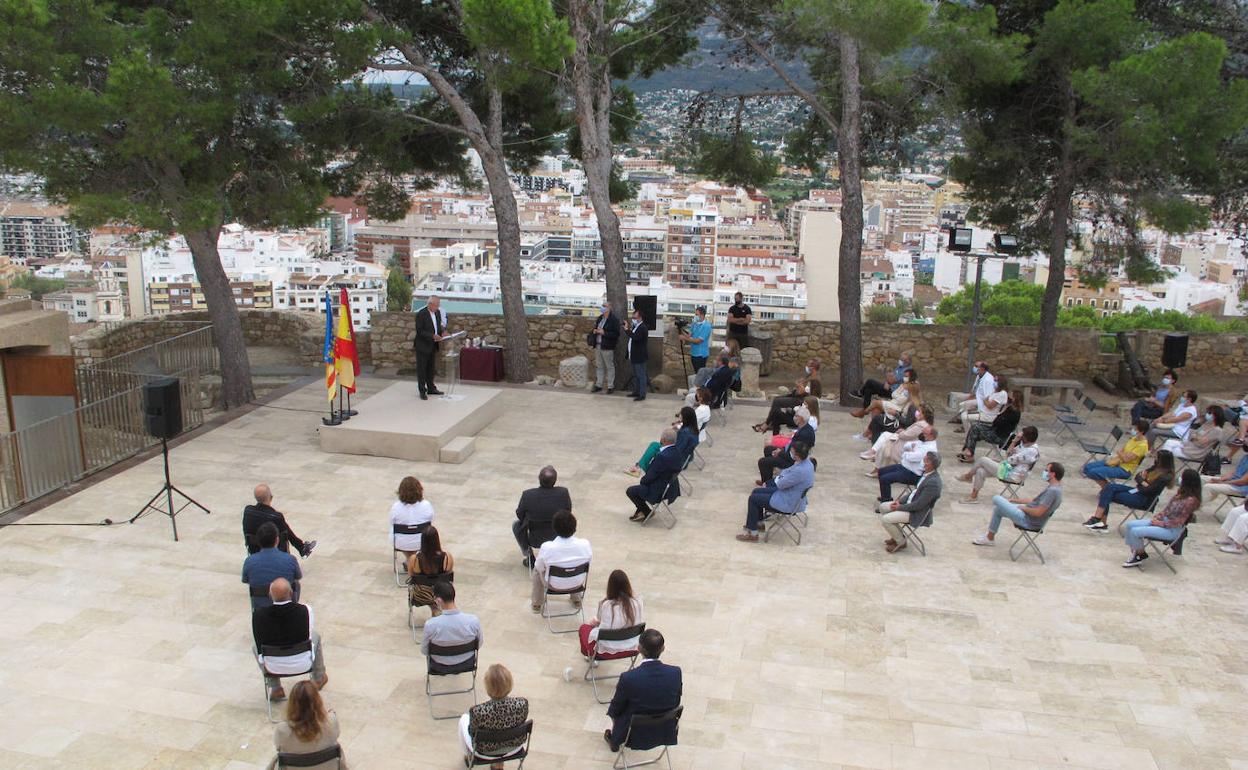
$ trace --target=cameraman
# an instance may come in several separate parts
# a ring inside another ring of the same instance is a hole
[[[682,330],[679,336],[681,340],[690,343],[690,358],[693,370],[695,374],[706,365],[709,355],[709,348],[712,329],[712,325],[706,318],[707,307],[703,305],[698,305],[695,310],[695,319],[688,327]]]

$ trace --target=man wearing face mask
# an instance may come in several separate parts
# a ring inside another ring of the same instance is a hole
[[[692,370],[695,374],[705,366],[709,357],[709,348],[712,329],[712,325],[706,317],[707,308],[703,305],[695,307],[695,320],[691,323],[686,331],[680,335],[680,339],[690,344],[690,358]]]
[[[978,412],[997,389],[996,380],[990,371],[987,361],[978,361],[971,371],[975,377],[970,393],[951,393],[951,398],[955,403],[958,414],[965,412]],[[956,414],[949,422],[953,424],[961,423],[961,418]]]
[[[1179,397],[1179,393],[1174,386],[1177,382],[1177,374],[1171,369],[1165,369],[1162,375],[1161,383],[1152,396],[1138,400],[1131,409],[1131,420],[1133,424],[1144,418],[1153,420],[1161,416],[1172,407]]]
[[[883,399],[889,397],[898,385],[903,381],[905,372],[912,368],[912,358],[910,352],[903,352],[899,357],[896,367],[886,375],[884,382],[873,379],[866,380],[860,388],[849,395],[855,398],[863,398],[863,408],[868,408],[873,398],[879,398]]]
[[[630,328],[627,333],[628,339],[627,348],[628,358],[633,368],[635,383],[635,389],[632,393],[635,401],[645,400],[647,381],[648,346],[649,329],[644,322],[641,310],[634,310]]]
[[[1041,530],[1060,506],[1062,499],[1061,481],[1064,475],[1064,468],[1059,462],[1049,463],[1043,471],[1043,477],[1049,484],[1033,499],[1007,499],[1000,495],[993,496],[993,514],[987,531],[972,540],[972,544],[980,546],[995,546],[995,536],[1003,519],[1008,519],[1014,523],[1028,529]]]
[[[610,301],[604,300],[601,307],[601,312],[595,323],[590,342],[594,350],[596,374],[596,380],[592,392],[601,392],[605,388],[608,395],[613,392],[615,379],[615,363],[614,356],[621,330],[619,319],[613,314]]]

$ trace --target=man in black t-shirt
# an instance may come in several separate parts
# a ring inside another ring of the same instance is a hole
[[[749,326],[752,319],[752,312],[749,306],[744,303],[742,292],[737,292],[734,296],[734,304],[728,309],[727,330],[729,339],[736,339],[742,349],[748,346]]]

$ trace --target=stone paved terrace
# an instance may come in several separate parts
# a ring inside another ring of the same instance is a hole
[[[531,768],[608,769],[612,758],[600,738],[605,719],[587,684],[561,678],[565,666],[584,671],[572,635],[552,636],[527,607],[528,581],[508,530],[516,497],[550,461],[572,492],[582,532],[596,548],[588,608],[600,597],[610,568],[625,567],[646,602],[647,621],[668,636],[667,660],[685,669],[685,717],[673,764],[679,768],[955,768],[963,770],[1248,768],[1248,616],[1242,591],[1248,560],[1216,552],[1212,515],[1204,513],[1174,576],[1153,561],[1143,572],[1119,568],[1126,552],[1119,538],[1079,528],[1092,506],[1092,483],[1068,478],[1065,505],[1042,542],[1050,563],[1010,562],[1003,546],[976,549],[968,540],[987,521],[988,505],[960,506],[954,433],[943,437],[947,493],[927,538],[931,555],[887,555],[870,504],[877,491],[848,436],[856,425],[844,413],[825,416],[816,453],[821,462],[803,545],[736,543],[761,441],[747,426],[762,415],[761,407],[738,406],[716,435],[706,471],[694,474],[695,494],[677,503],[681,523],[672,531],[629,524],[623,470],[675,411],[675,399],[652,398],[639,406],[622,399],[517,388],[505,391],[508,413],[479,436],[476,454],[463,466],[416,465],[388,459],[324,455],[316,449],[315,414],[264,407],[186,442],[173,452],[174,481],[213,509],[213,515],[184,512],[176,545],[161,516],[115,527],[8,527],[0,532],[0,765],[7,768],[262,768],[274,753],[258,673],[251,658],[247,597],[237,578],[242,556],[238,517],[255,481],[268,481],[297,532],[321,544],[305,565],[304,599],[315,607],[331,681],[324,694],[341,719],[343,744],[354,768],[460,768],[455,721],[431,721],[423,691],[424,664],[404,622],[404,598],[390,576],[386,515],[399,477],[411,472],[422,478],[455,565],[462,607],[481,616],[485,631],[482,663],[507,663],[536,720]],[[158,485],[159,461],[152,459],[31,515],[27,522],[88,522],[128,517]],[[284,409],[320,410],[322,389],[315,383],[273,402]],[[1081,456],[1042,437],[1047,456],[1075,465]],[[365,396],[387,381],[366,379]]]

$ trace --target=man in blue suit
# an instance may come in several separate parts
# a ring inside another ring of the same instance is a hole
[[[605,731],[604,738],[614,753],[627,738],[629,749],[644,750],[677,743],[677,723],[673,721],[661,725],[639,729],[629,734],[630,721],[633,715],[652,715],[665,713],[680,706],[683,688],[681,668],[659,662],[665,643],[662,635],[657,629],[648,629],[640,635],[639,647],[643,660],[636,668],[626,672],[620,676],[615,694],[608,708],[607,715],[613,719],[613,727]]]
[[[809,457],[809,446],[802,442],[794,440],[788,447],[795,462],[764,485],[752,491],[748,500],[745,532],[737,535],[736,539],[745,542],[759,542],[758,531],[765,507],[789,513],[796,513],[804,503],[802,493],[814,484],[814,467]]]
[[[648,345],[649,327],[644,323],[642,313],[635,309],[630,327],[625,333],[628,338],[627,349],[627,356],[633,367],[635,385],[635,389],[633,397],[635,401],[645,400],[647,388]]]
[[[640,479],[638,484],[628,487],[626,494],[635,506],[635,512],[629,520],[636,522],[644,521],[649,514],[651,505],[659,502],[668,490],[670,483],[682,469],[686,458],[675,446],[677,431],[673,428],[666,428],[660,436],[660,448],[646,472]],[[674,495],[669,498],[669,502],[675,499]]]

